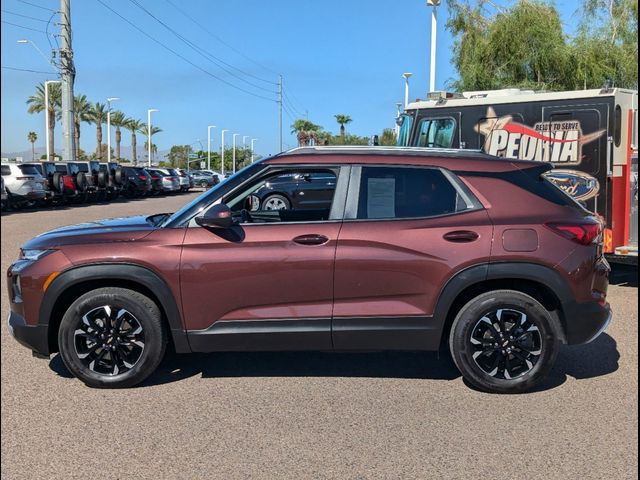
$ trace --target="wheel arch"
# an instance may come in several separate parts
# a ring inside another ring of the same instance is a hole
[[[191,351],[184,328],[178,304],[166,282],[157,274],[148,268],[139,265],[114,263],[110,264],[84,265],[72,268],[62,273],[51,283],[44,296],[40,307],[39,318],[39,325],[48,325],[48,340],[50,353],[57,351],[57,334],[62,317],[73,301],[86,292],[99,288],[111,286],[131,289],[147,296],[155,302],[161,310],[163,321],[167,327],[176,352],[183,353]]]
[[[563,306],[572,301],[573,296],[570,287],[558,272],[549,267],[543,265],[523,262],[504,262],[499,263],[475,265],[459,272],[450,279],[441,292],[437,301],[433,318],[439,319],[441,324],[441,345],[445,344],[455,317],[462,307],[469,301],[479,295],[490,291],[508,289],[518,291],[531,296],[540,302],[549,312],[555,320],[556,332],[561,341],[566,342],[566,323]]]

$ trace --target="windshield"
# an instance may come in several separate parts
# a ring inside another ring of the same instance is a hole
[[[260,161],[249,165],[224,181],[218,184],[194,199],[169,217],[162,223],[161,227],[178,227],[218,199],[229,192],[264,168],[264,163]]]

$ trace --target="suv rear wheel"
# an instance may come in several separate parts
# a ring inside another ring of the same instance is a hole
[[[559,343],[553,324],[553,319],[547,310],[534,298],[521,292],[509,290],[499,290],[480,295],[466,304],[457,315],[452,326],[449,343],[454,362],[467,381],[477,388],[485,391],[499,393],[517,393],[532,389],[545,377],[555,361],[559,348]]]
[[[167,341],[166,333],[162,323],[160,310],[156,304],[147,297],[133,290],[109,287],[91,291],[78,298],[69,308],[62,319],[58,335],[60,354],[66,366],[72,374],[91,387],[131,387],[143,381],[155,370],[163,357]]]

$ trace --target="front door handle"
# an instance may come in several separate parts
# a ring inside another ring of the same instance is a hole
[[[309,246],[320,245],[326,244],[329,240],[329,238],[323,235],[317,234],[307,234],[305,235],[301,235],[294,238],[293,242],[297,243],[297,244]]]
[[[465,243],[472,242],[478,239],[479,235],[476,232],[464,230],[455,231],[449,232],[443,235],[443,238],[448,241],[455,243]]]

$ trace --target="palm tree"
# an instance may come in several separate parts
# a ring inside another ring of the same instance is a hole
[[[305,119],[297,119],[291,126],[292,130],[291,133],[296,134],[298,141],[298,146],[306,146],[310,144],[312,140],[316,143],[320,133],[322,129],[320,126],[313,123]]]
[[[137,165],[137,142],[136,133],[140,131],[145,125],[141,120],[132,118],[128,118],[125,123],[126,123],[125,127],[131,131],[132,162]]]
[[[338,114],[333,116],[337,119],[336,120],[340,125],[340,137],[343,138],[345,137],[345,125],[352,122],[352,118],[348,115],[340,114]]]
[[[37,139],[37,135],[36,132],[30,131],[27,136],[28,140],[32,143],[32,161],[35,161],[35,143]]]
[[[143,123],[141,128],[137,132],[147,136],[147,140],[144,146],[145,150],[148,150],[148,139],[149,135],[147,123]],[[156,134],[163,131],[158,127],[152,126],[150,134],[152,138]],[[156,145],[152,143],[151,147],[152,151],[152,158],[154,153],[157,153],[157,149]]]
[[[49,152],[54,152],[54,132],[56,116],[56,111],[61,107],[61,85],[57,83],[50,84],[48,88],[48,100],[49,105],[45,107],[45,84],[41,83],[36,88],[36,94],[29,97],[27,101],[29,113],[38,113],[42,112],[46,109],[49,116],[48,142]]]
[[[116,159],[120,159],[121,127],[125,127],[127,119],[124,113],[120,111],[116,111],[111,113],[110,118],[110,122],[115,128],[115,136],[116,144],[115,155]]]
[[[91,123],[92,119],[92,111],[93,113],[92,105],[87,99],[86,95],[79,95],[74,97],[74,131],[76,155],[76,159],[80,159],[80,128],[81,122]]]
[[[92,106],[91,113],[91,120],[96,126],[96,141],[97,139],[96,155],[99,160],[102,160],[102,124],[106,122],[107,113],[107,109],[105,105],[97,102]]]

